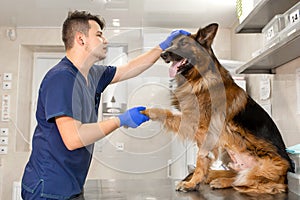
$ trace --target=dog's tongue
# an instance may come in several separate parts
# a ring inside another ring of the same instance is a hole
[[[179,66],[181,65],[183,60],[179,61],[173,61],[173,62],[170,68],[169,69],[169,75],[171,78],[175,77]]]

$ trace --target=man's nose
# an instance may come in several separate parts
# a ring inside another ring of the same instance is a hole
[[[109,41],[105,38],[107,37],[102,36],[103,42],[105,44],[109,43],[107,42]]]

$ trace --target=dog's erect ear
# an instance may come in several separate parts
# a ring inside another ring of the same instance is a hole
[[[202,45],[206,45],[207,47],[211,47],[213,41],[218,29],[218,24],[216,23],[212,23],[204,28],[200,29],[202,28],[199,29],[196,35],[196,40]]]

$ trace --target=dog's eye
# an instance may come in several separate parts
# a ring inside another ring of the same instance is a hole
[[[182,46],[185,46],[189,43],[187,41],[183,40],[182,40],[178,43]]]

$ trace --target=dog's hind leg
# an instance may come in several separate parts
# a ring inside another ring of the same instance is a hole
[[[274,194],[283,193],[287,191],[287,186],[286,184],[278,183],[270,181],[266,183],[258,183],[254,185],[248,186],[233,186],[236,190],[242,193],[263,193]]]
[[[246,193],[250,192],[261,193],[266,193],[273,194],[286,192],[287,187],[286,182],[286,174],[289,164],[286,160],[284,160],[279,157],[274,157],[270,159],[265,158],[260,160],[258,165],[250,169],[247,169],[240,172],[239,173],[236,179],[233,183],[233,187],[238,191]]]
[[[210,187],[214,189],[221,189],[234,187],[232,185],[235,180],[235,177],[230,177],[232,178],[219,178],[215,179],[210,182]]]
[[[215,181],[213,180],[217,180],[231,178],[229,179],[233,178],[233,180],[235,180],[235,176],[238,174],[234,171],[232,170],[209,170],[206,178],[205,181],[206,184],[210,184],[211,183]],[[218,187],[213,187],[211,184],[211,187],[216,188]]]

